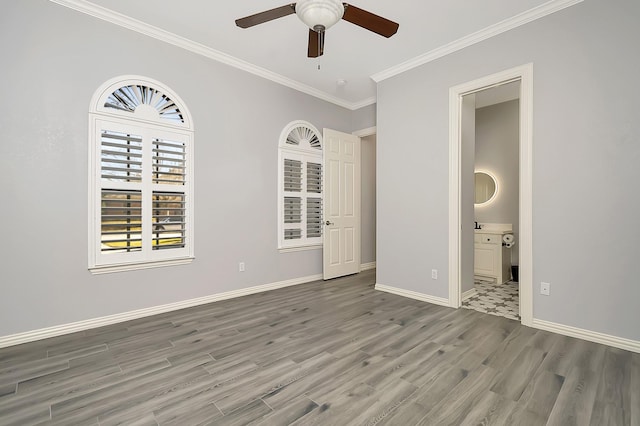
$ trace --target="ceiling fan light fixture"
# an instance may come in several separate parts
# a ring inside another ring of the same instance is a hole
[[[296,3],[295,10],[297,15],[302,22],[314,31],[318,31],[318,28],[325,30],[337,23],[344,16],[344,6],[341,1],[331,0],[301,0]]]

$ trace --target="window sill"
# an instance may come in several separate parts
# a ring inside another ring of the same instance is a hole
[[[323,244],[317,244],[313,245],[305,246],[292,247],[282,248],[278,248],[278,251],[281,253],[297,252],[301,251],[318,250],[323,248]]]
[[[193,256],[187,258],[173,259],[167,260],[151,261],[134,263],[124,264],[118,264],[94,266],[89,268],[89,271],[94,275],[139,270],[172,266],[188,264],[194,260]]]

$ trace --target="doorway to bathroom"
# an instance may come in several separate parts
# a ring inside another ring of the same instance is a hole
[[[466,245],[461,248],[462,268],[473,266],[473,277],[461,274],[461,307],[519,321],[518,252],[516,245],[519,233],[519,214],[518,210],[519,192],[519,115],[520,81],[518,80],[463,96],[462,135],[462,214],[465,219],[473,213],[473,241],[463,236],[462,240],[470,243],[471,247]]]
[[[531,138],[532,65],[526,65],[450,88],[450,206],[449,301],[452,307],[474,307],[482,311],[519,320],[525,325],[530,325],[532,318],[531,265]]]

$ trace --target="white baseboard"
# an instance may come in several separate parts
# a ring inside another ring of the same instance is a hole
[[[96,318],[26,332],[5,336],[0,336],[0,348],[16,345],[99,327],[182,309],[262,292],[306,283],[322,279],[322,274],[314,275],[236,290],[163,305]]]
[[[262,285],[197,298],[133,311],[56,326],[5,336],[0,336],[0,348],[16,345],[122,322],[210,303],[244,296],[306,283],[322,279],[322,275],[318,274]],[[640,341],[633,340],[533,318],[532,327],[560,334],[635,352],[640,354]],[[449,300],[412,291],[376,283],[375,289],[397,295],[438,305],[450,307]],[[375,262],[362,265],[362,270],[375,269]],[[475,289],[463,293],[463,300],[472,296]]]
[[[638,353],[640,353],[640,341],[637,341],[588,330],[551,322],[533,318],[532,327],[543,330],[571,337],[579,338],[585,340],[610,346]]]
[[[476,295],[477,291],[475,287],[462,293],[462,296],[461,301],[464,301]]]
[[[416,292],[395,287],[388,286],[377,283],[375,285],[375,289],[378,290],[390,293],[409,298],[434,304],[443,306],[450,307],[449,299],[432,296]]]
[[[374,262],[362,263],[360,267],[361,271],[364,271],[374,269],[376,268],[376,261],[372,261]]]

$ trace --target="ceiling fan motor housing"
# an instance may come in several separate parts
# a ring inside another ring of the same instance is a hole
[[[344,6],[341,1],[331,0],[301,0],[296,3],[295,10],[298,17],[302,21],[311,29],[317,32],[320,27],[324,31],[336,23],[344,16]]]

